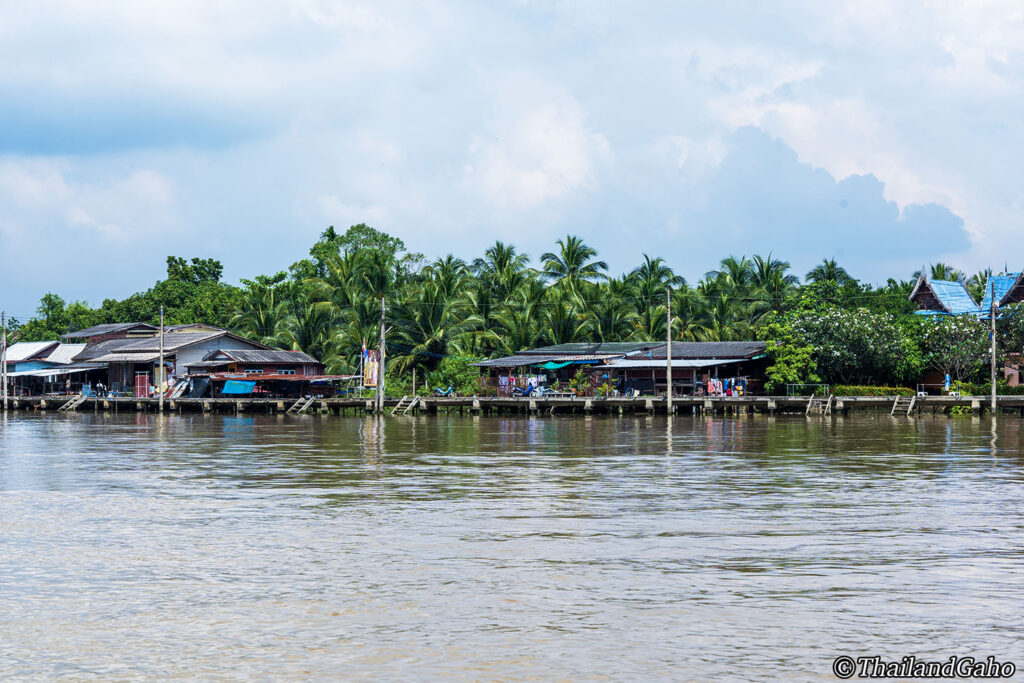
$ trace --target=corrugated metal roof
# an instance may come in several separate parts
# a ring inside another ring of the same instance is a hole
[[[159,352],[142,352],[140,353],[110,353],[90,359],[93,362],[105,363],[114,362],[126,362],[147,363],[159,360]]]
[[[932,291],[942,304],[948,313],[955,315],[978,313],[980,309],[962,281],[928,280],[926,284],[931,287]]]
[[[1021,273],[1006,273],[1008,274],[991,275],[986,284],[983,300],[979,308],[980,313],[989,314],[991,310],[993,288],[995,292],[995,300],[997,308],[1004,304],[1004,300],[1021,277]]]
[[[666,359],[656,360],[647,359],[637,360],[624,358],[622,359],[617,359],[603,366],[604,368],[621,369],[653,368],[666,369]],[[673,369],[678,368],[685,368],[708,367],[736,362],[743,359],[673,359],[672,365]]]
[[[749,359],[765,352],[767,343],[759,341],[727,341],[705,342],[674,342],[672,344],[672,359]],[[641,351],[628,354],[627,359],[666,359],[666,344],[661,345],[649,351]]]
[[[54,349],[46,359],[47,362],[61,364],[68,364],[85,348],[86,344],[82,343],[76,344],[61,343]]]
[[[42,341],[40,342],[18,342],[8,346],[6,356],[8,362],[10,363],[26,361],[33,358],[42,357],[39,359],[45,359],[49,349],[55,348],[60,342],[52,341]]]
[[[649,342],[612,342],[590,343],[568,343],[520,351],[517,355],[530,354],[560,355],[569,354],[596,354],[619,355],[638,350],[656,347],[658,342]]]
[[[65,339],[78,338],[83,338],[102,335],[137,328],[156,330],[155,326],[139,322],[131,323],[115,323],[103,324],[67,333],[61,337]]]
[[[538,365],[548,361],[565,362],[569,361],[576,362],[587,362],[592,361],[596,363],[611,358],[619,357],[623,354],[579,354],[575,355],[565,354],[558,354],[536,355],[532,354],[520,354],[477,362],[470,364],[481,367],[519,367],[531,365]]]
[[[72,374],[87,372],[91,370],[106,368],[106,364],[76,364],[71,366],[55,366],[51,368],[22,371],[8,373],[9,377],[31,376],[42,377],[57,375]]]
[[[293,364],[319,364],[316,359],[301,351],[249,349],[242,350],[236,349],[218,349],[207,354],[203,360],[210,360],[219,355],[224,355],[236,362],[244,363]]]

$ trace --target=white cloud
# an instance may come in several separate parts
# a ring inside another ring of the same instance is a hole
[[[564,96],[556,100],[531,104],[511,110],[504,108],[514,104],[505,97],[498,109],[498,114],[485,133],[476,134],[469,146],[469,161],[465,169],[466,183],[478,191],[484,200],[501,209],[530,210],[578,191],[593,189],[596,185],[601,166],[610,160],[612,148],[604,136],[588,127],[585,114],[578,102]]]
[[[769,6],[586,2],[428,3],[311,0],[150,3],[0,2],[0,101],[0,218],[7,252],[45,246],[58,261],[102,260],[113,265],[92,298],[145,288],[168,252],[222,258],[229,277],[279,269],[303,255],[324,226],[367,221],[393,232],[429,255],[453,251],[468,257],[497,238],[536,253],[568,231],[601,245],[614,268],[629,268],[632,249],[659,253],[674,261],[702,258],[704,271],[725,252],[746,249],[721,237],[720,224],[736,216],[722,204],[742,206],[754,193],[717,175],[737,128],[755,124],[834,179],[871,174],[898,205],[935,202],[962,216],[973,242],[946,255],[969,270],[1002,261],[1024,217],[1020,148],[1024,131],[1024,10],[1015,2],[952,2],[926,8],[874,0],[852,6],[784,0]],[[786,192],[787,202],[772,205],[774,225],[806,225],[808,217],[832,216],[815,197]],[[30,301],[52,285],[80,297],[73,268],[41,275],[27,266],[17,274]],[[696,255],[685,239],[663,240],[663,226],[717,237]],[[776,252],[786,258],[787,235],[780,226]],[[870,257],[851,249],[853,272]],[[807,182],[806,194],[832,187]]]

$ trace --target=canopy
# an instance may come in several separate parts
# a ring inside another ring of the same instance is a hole
[[[539,365],[540,368],[547,370],[556,370],[573,364],[573,361],[559,362],[550,361]]]
[[[28,376],[39,377],[45,377],[57,375],[62,375],[84,373],[97,369],[102,369],[103,365],[96,367],[76,367],[72,368],[58,367],[21,371],[9,372],[7,376],[12,378]]]
[[[233,394],[237,395],[246,394],[251,394],[254,390],[256,385],[255,381],[227,380],[220,394]]]

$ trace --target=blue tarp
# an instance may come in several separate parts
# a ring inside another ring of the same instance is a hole
[[[256,382],[254,381],[227,380],[225,383],[221,393],[224,394],[251,394],[255,388]]]

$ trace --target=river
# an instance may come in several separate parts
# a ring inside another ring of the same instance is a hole
[[[1024,581],[1024,458],[1020,453],[1023,420],[969,418],[822,418],[578,417],[519,418],[440,416],[387,418],[14,414],[0,421],[0,673],[18,679],[326,679],[587,680],[832,679],[831,663],[837,655],[946,659],[953,654],[1014,660],[1024,639],[1020,592]]]

